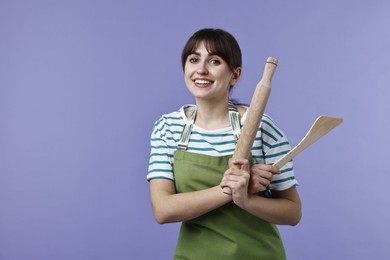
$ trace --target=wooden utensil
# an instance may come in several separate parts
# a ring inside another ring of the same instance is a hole
[[[342,118],[326,116],[319,116],[312,125],[311,127],[302,140],[291,150],[277,161],[273,165],[280,169],[282,167],[293,158],[312,144],[343,122]]]
[[[271,80],[274,73],[276,69],[278,62],[277,58],[269,57],[267,60],[262,77],[255,89],[245,123],[240,137],[236,146],[236,148],[232,158],[248,158],[255,138],[269,97],[271,90]],[[231,195],[231,189],[228,187],[224,187],[223,190],[224,193]]]

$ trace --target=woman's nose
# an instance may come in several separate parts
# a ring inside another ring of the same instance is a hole
[[[200,75],[207,75],[208,73],[207,63],[205,62],[200,62],[199,64],[198,62],[197,73]]]

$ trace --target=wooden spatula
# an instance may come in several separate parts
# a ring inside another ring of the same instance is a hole
[[[289,161],[312,144],[325,135],[341,123],[344,122],[342,118],[326,116],[319,116],[315,121],[309,130],[301,141],[291,150],[277,161],[273,165],[280,169],[282,167]]]

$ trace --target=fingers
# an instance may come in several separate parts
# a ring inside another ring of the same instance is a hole
[[[255,177],[256,178],[262,183],[265,185],[267,184],[264,179],[271,181],[273,177],[274,174],[280,174],[280,173],[279,169],[274,166],[270,165],[258,164],[254,165],[253,165],[251,169],[251,176]]]
[[[280,170],[276,167],[272,165],[260,164],[254,164],[251,169],[251,172],[268,172],[274,174],[280,174]]]
[[[220,185],[223,188],[227,186],[232,189],[247,187],[250,179],[250,176],[249,171],[244,170],[237,168],[231,167],[225,172]],[[240,162],[233,161],[231,165],[238,165],[243,167],[244,168],[249,165],[247,163],[243,161],[238,161]]]
[[[246,191],[252,194],[265,191],[271,183],[274,174],[280,174],[279,169],[275,166],[263,164],[257,164],[253,165],[250,169],[250,173],[248,175],[249,164],[248,160],[244,159],[229,159],[229,169],[225,173],[221,183],[222,188],[227,186],[232,189],[242,189],[244,186]]]
[[[265,191],[270,184],[272,180],[274,174],[280,174],[280,172],[278,168],[274,166],[270,165],[260,164],[256,164],[252,166],[250,173],[250,180],[249,187],[248,189],[250,194],[254,194],[260,192]]]
[[[251,194],[256,194],[256,193],[265,191],[269,185],[270,185],[271,181],[264,178],[253,178],[251,175],[250,181],[248,187],[248,192]]]
[[[272,178],[272,176],[268,178],[267,177],[263,177],[257,176],[253,178],[255,182],[256,182],[260,185],[264,187],[261,188],[265,188],[264,189],[270,185]]]
[[[231,158],[230,160],[229,158],[229,168],[234,167],[242,170],[249,171],[249,161],[246,159],[235,159]]]

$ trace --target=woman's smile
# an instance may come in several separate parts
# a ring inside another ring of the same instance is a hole
[[[195,79],[194,82],[197,87],[202,88],[206,88],[210,86],[213,82],[213,81],[206,79]]]

